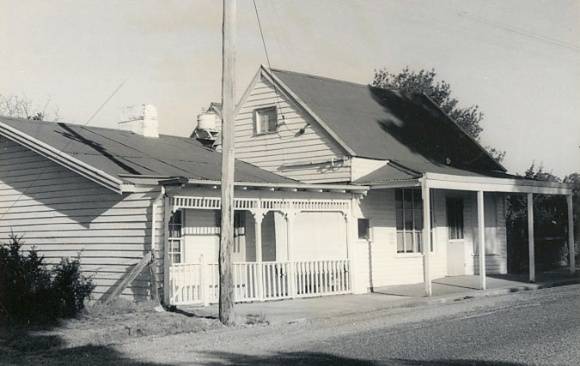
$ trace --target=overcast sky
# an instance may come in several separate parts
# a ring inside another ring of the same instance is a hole
[[[464,105],[478,104],[485,114],[482,142],[507,151],[505,164],[511,172],[521,172],[534,161],[561,176],[580,169],[580,0],[523,1],[404,1],[400,0],[364,1],[288,1],[256,0],[263,26],[272,66],[292,70],[363,83],[371,82],[374,69],[385,67],[395,73],[407,65],[414,69],[435,68],[440,77],[451,84],[455,95]],[[123,81],[122,86],[90,124],[96,126],[115,127],[123,106],[147,103],[158,106],[161,133],[187,135],[194,129],[196,114],[210,102],[220,100],[221,44],[221,0],[153,1],[78,0],[68,1],[0,0],[0,94],[26,95],[41,108],[49,101],[48,110],[58,105],[62,121],[84,123]],[[260,64],[266,61],[251,0],[238,0],[238,97],[242,93]]]

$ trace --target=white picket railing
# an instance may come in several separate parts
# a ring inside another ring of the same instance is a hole
[[[298,297],[310,297],[350,293],[351,289],[350,272],[350,263],[348,259],[333,260],[300,261],[280,262],[241,262],[233,264],[234,298],[236,302],[243,302],[284,299]],[[219,296],[219,276],[218,265],[214,263],[204,263],[202,256],[199,263],[187,264],[174,264],[170,266],[169,287],[171,305],[177,305],[217,303]]]

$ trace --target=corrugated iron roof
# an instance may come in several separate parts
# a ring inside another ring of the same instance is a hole
[[[287,71],[272,69],[273,75],[283,82],[317,117],[321,119],[355,152],[356,156],[393,161],[418,172],[436,172],[452,174],[465,174],[494,175],[505,170],[502,166],[493,160],[483,148],[463,131],[424,95],[409,96],[395,91],[354,83]]]
[[[102,171],[116,177],[132,175],[170,177],[181,176],[193,179],[219,181],[221,173],[221,154],[204,146],[196,140],[190,138],[166,135],[161,135],[157,138],[147,138],[129,131],[80,125],[68,123],[57,123],[4,117],[0,117],[0,121],[15,129]],[[235,180],[239,182],[260,183],[297,183],[295,181],[264,170],[245,162],[236,161],[235,170]]]

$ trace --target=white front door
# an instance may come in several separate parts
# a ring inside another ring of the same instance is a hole
[[[466,258],[465,244],[464,240],[449,240],[447,247],[447,275],[451,276],[466,275],[466,265],[465,256]]]

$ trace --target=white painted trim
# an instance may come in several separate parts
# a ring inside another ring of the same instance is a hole
[[[101,170],[95,168],[35,138],[0,121],[0,134],[14,142],[25,147],[70,170],[108,189],[120,194],[123,193],[123,182],[119,179],[108,174]]]
[[[542,194],[565,195],[571,194],[572,190],[570,185],[562,183],[546,182],[520,179],[485,177],[472,177],[432,173],[427,173],[423,176],[429,181],[428,183],[431,188],[473,191],[498,192],[515,193],[531,193]]]
[[[379,189],[401,188],[407,188],[418,187],[422,186],[418,179],[414,179],[412,180],[398,181],[394,181],[386,183],[383,183],[379,185],[373,185],[369,187],[370,190]]]
[[[234,109],[234,119],[238,114],[240,109],[245,103],[247,99],[251,93],[255,85],[260,78],[262,73],[262,70],[266,68],[262,65],[261,65],[242,95],[237,105]]]
[[[241,182],[237,182],[233,184],[237,187],[250,187],[265,188],[288,189],[295,189],[314,190],[318,191],[323,190],[342,190],[350,192],[364,192],[368,191],[369,187],[360,185],[332,184],[307,184],[298,182],[294,183],[263,183]],[[219,181],[201,180],[193,179],[188,179],[187,184],[205,185],[218,186],[222,183]]]

